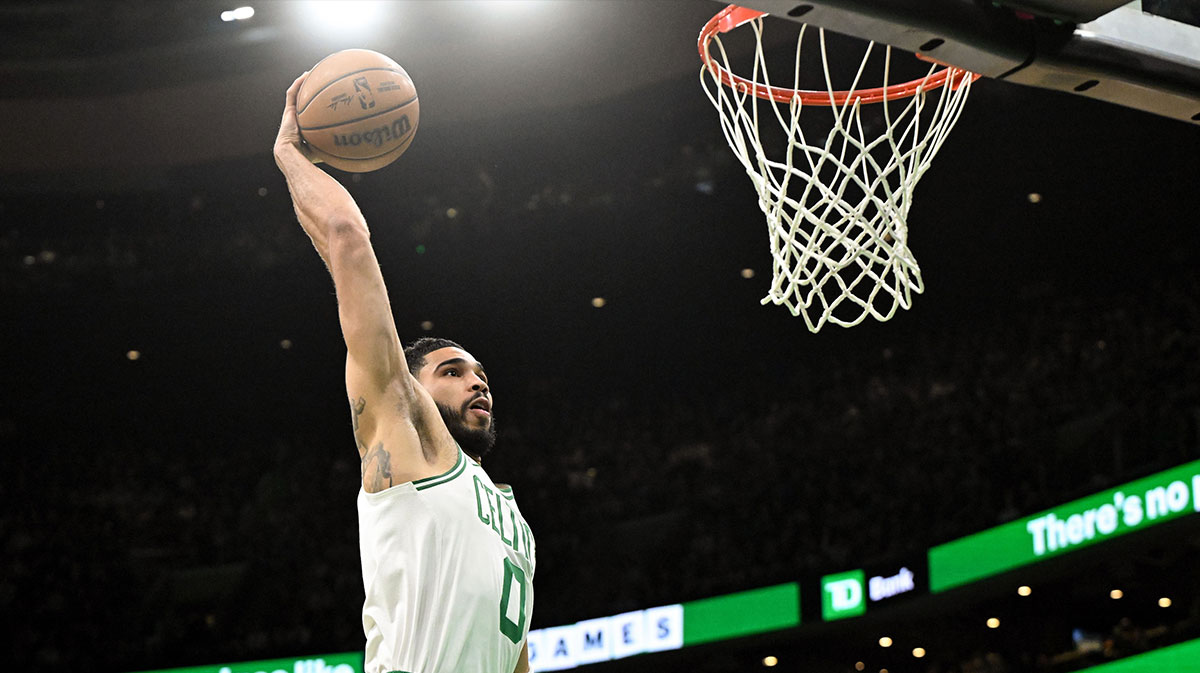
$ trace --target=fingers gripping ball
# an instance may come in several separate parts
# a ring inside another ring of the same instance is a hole
[[[349,49],[332,54],[321,61],[312,69],[297,94],[296,105],[300,133],[318,158],[336,168],[350,172],[370,172],[388,165],[407,150],[415,134],[419,116],[419,103],[414,84],[403,68],[386,56],[366,49]]]

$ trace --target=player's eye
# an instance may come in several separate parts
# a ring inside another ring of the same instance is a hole
[[[455,369],[449,369],[444,373],[447,375],[453,375],[457,376],[459,372]]]

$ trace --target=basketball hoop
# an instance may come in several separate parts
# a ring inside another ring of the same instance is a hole
[[[815,333],[828,322],[845,327],[857,325],[869,315],[882,322],[892,318],[898,308],[910,309],[912,293],[924,292],[918,264],[909,251],[907,219],[915,186],[958,118],[976,74],[933,62],[923,77],[890,85],[891,47],[884,46],[882,87],[864,88],[859,86],[876,44],[870,42],[848,89],[837,89],[831,76],[824,29],[816,29],[826,90],[800,89],[801,57],[807,25],[800,25],[790,88],[773,86],[768,75],[762,39],[764,13],[731,4],[712,18],[700,33],[698,47],[703,63],[700,83],[719,114],[725,138],[752,180],[768,225],[773,263],[772,287],[762,303],[784,304]],[[754,28],[755,50],[752,80],[734,75],[720,35],[748,23]],[[829,117],[824,139],[810,139],[800,121],[805,107],[825,108]],[[768,118],[774,116],[787,142],[770,158],[761,132],[772,130]],[[760,103],[769,106],[772,114],[759,114]],[[865,120],[864,108],[877,110]],[[935,90],[935,99],[925,100]]]

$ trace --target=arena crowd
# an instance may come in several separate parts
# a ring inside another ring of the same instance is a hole
[[[672,312],[617,331],[599,358],[612,358],[614,371],[563,360],[553,325],[532,314],[524,330],[489,345],[487,327],[431,332],[456,339],[511,376],[495,378],[500,442],[486,463],[494,479],[511,483],[538,544],[535,628],[778,583],[905,555],[1200,456],[1200,273],[1180,263],[1117,291],[1089,292],[1042,277],[1005,290],[1011,300],[942,320],[936,329],[870,327],[845,348],[825,338],[812,356],[749,333],[742,351],[716,346],[642,363],[640,350]],[[0,435],[8,447],[0,519],[4,548],[0,595],[14,664],[32,671],[123,671],[351,650],[361,647],[361,585],[354,501],[359,475],[344,404],[329,281],[276,184],[243,193],[168,191],[89,198],[6,200],[0,230],[0,276],[11,343]],[[467,247],[466,260],[518,265],[530,237],[588,237],[609,221],[648,229],[645,204],[667,194],[720,220],[733,210],[711,205],[711,192],[740,178],[715,149],[685,149],[651,179],[592,189],[559,182],[497,196],[480,177],[466,196],[432,193],[398,207],[404,229],[375,236],[413,255]],[[1081,662],[1031,642],[1026,651],[964,652],[928,661],[929,672],[1065,671]],[[1169,625],[1114,623],[1104,658],[1147,646],[1148,637],[1200,629],[1198,603]],[[681,241],[693,223],[660,211],[665,241]],[[552,353],[505,366],[508,348]],[[400,325],[405,340],[423,334],[415,319]],[[604,266],[581,256],[548,264]],[[616,287],[616,294],[638,292],[636,278]],[[408,287],[391,284],[394,303]],[[305,341],[310,323],[325,330]],[[374,211],[393,207],[382,195]]]

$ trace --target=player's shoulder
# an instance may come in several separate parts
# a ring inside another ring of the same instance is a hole
[[[454,456],[453,463],[441,470],[437,474],[412,481],[418,491],[423,491],[440,485],[464,481],[461,477],[469,474],[473,463],[470,457],[458,449]],[[466,482],[471,480],[467,477]]]

